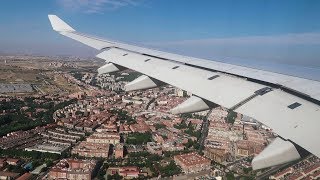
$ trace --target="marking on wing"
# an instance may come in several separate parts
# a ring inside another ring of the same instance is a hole
[[[237,78],[233,76],[209,71],[174,62],[147,56],[145,55],[129,52],[119,49],[114,48],[101,53],[96,56],[105,59],[112,59],[112,63],[118,64],[143,73],[146,75],[180,88],[220,105],[230,109],[236,105],[240,106],[238,102],[246,101],[254,95],[256,91],[265,87],[265,85],[263,85],[247,81],[242,78]],[[148,63],[145,63],[146,59],[152,59]],[[129,55],[122,56],[127,53]],[[211,77],[210,81],[207,80]]]

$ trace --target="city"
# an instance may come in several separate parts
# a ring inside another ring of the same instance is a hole
[[[251,163],[252,158],[261,152],[277,136],[270,128],[253,119],[218,106],[210,110],[194,113],[174,115],[168,111],[188,98],[191,94],[178,88],[167,85],[157,88],[141,91],[125,92],[123,88],[126,83],[138,77],[140,73],[129,70],[109,74],[97,75],[96,70],[101,64],[100,60],[54,59],[47,57],[21,56],[1,56],[1,73],[9,74],[10,78],[2,78],[1,83],[1,110],[0,119],[1,123],[0,154],[0,177],[10,179],[122,179],[232,179],[236,178],[253,179],[257,177],[275,179],[287,178],[292,179],[303,178],[316,179],[320,177],[320,161],[316,156],[310,155],[299,161],[275,167],[258,170],[252,170]],[[20,71],[28,71],[28,75],[20,76]],[[13,80],[18,83],[11,84]],[[32,65],[36,63],[39,67]]]
[[[37,1],[1,0],[0,5],[0,180],[120,180],[124,179],[145,180],[320,180],[320,143],[319,139],[320,95],[320,4],[320,0],[191,0],[187,1],[171,0],[57,0]]]

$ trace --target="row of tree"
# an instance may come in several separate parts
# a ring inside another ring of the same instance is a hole
[[[65,101],[58,104],[45,111],[40,112],[34,115],[33,119],[29,118],[26,114],[25,112],[21,112],[21,111],[14,113],[7,114],[0,116],[0,136],[4,136],[8,133],[21,130],[26,131],[32,129],[36,127],[45,125],[53,122],[53,114],[56,110],[61,109],[66,106],[75,102],[75,100],[68,100],[70,101]],[[18,101],[12,101],[14,102],[21,103]],[[15,106],[19,106],[17,103]]]
[[[16,149],[0,149],[0,157],[4,157],[19,158],[30,159],[37,160],[41,160],[45,161],[50,160],[52,161],[57,160],[63,157],[66,157],[67,155],[68,154],[63,154],[61,155],[57,154],[49,153],[34,151],[27,151]]]
[[[147,142],[151,142],[152,140],[152,134],[150,132],[142,133],[137,132],[129,134],[128,135],[126,139],[126,143],[129,144],[137,145],[146,144]]]

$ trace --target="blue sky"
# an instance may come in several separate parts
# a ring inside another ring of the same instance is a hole
[[[316,0],[177,0],[30,0],[26,1],[16,0],[0,0],[0,53],[21,53],[47,55],[59,55],[92,56],[97,52],[78,43],[63,37],[52,31],[46,14],[56,14],[74,27],[78,31],[99,36],[142,45],[181,54],[210,59],[215,59],[245,63],[268,64],[278,63],[320,68],[320,1]]]

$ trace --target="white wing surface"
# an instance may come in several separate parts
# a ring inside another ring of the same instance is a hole
[[[125,89],[130,90],[145,89],[155,87],[160,83],[164,82],[180,88],[190,92],[194,95],[189,101],[187,101],[176,108],[171,112],[176,113],[193,112],[210,108],[210,104],[214,103],[251,117],[272,128],[283,139],[278,139],[253,160],[253,168],[258,169],[291,161],[300,158],[296,149],[292,149],[293,145],[287,145],[294,143],[298,145],[317,156],[320,157],[320,143],[318,129],[320,126],[320,82],[313,80],[240,66],[173,54],[103,39],[79,33],[55,15],[49,15],[50,21],[54,30],[61,34],[101,51],[97,56],[109,63],[98,69],[99,74],[120,70],[125,67],[145,74],[127,85]],[[279,151],[272,151],[276,146]]]

